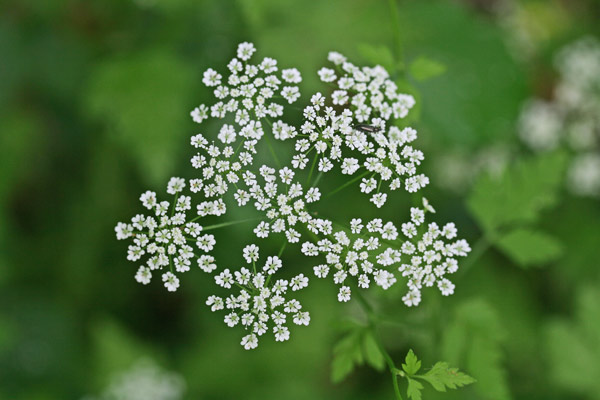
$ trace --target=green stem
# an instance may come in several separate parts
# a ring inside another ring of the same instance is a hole
[[[313,161],[311,167],[309,171],[308,179],[307,180],[307,184],[309,184],[314,170],[314,168],[316,164],[318,158],[318,154],[319,153],[315,152],[315,157],[314,155]]]
[[[218,224],[212,225],[207,226],[202,229],[203,232],[208,230],[217,229],[219,228],[237,224],[246,222],[259,220],[263,218],[261,217],[257,217],[255,218],[251,218],[234,221],[227,222]]]
[[[460,267],[458,278],[464,276],[468,270],[472,268],[476,261],[478,261],[492,245],[492,241],[488,239],[487,235],[482,235],[478,240],[473,247],[471,253],[468,258]]]
[[[323,172],[320,172],[317,176],[315,180],[312,184],[311,187],[315,187],[318,183],[323,175]]]
[[[265,135],[266,141],[270,151],[278,168],[281,168],[281,164],[277,155],[273,147],[270,139],[268,135]]]
[[[376,326],[377,317],[372,306],[367,301],[359,290],[355,290],[355,295],[369,319],[369,325],[373,332],[373,337],[388,366],[388,368],[392,377],[392,381],[395,395],[397,400],[403,400],[399,389],[397,371],[400,370],[396,367],[392,358],[385,348],[381,340],[377,334],[375,326]]]
[[[387,0],[390,8],[390,14],[392,25],[393,35],[396,57],[397,61],[401,63],[403,62],[403,57],[402,36],[400,23],[399,16],[399,12],[397,2],[399,0]]]
[[[351,180],[338,187],[324,196],[325,198],[329,197],[348,186],[360,179],[369,173],[369,171],[364,171],[363,173],[357,176]]]
[[[280,257],[282,254],[287,245],[287,241],[284,241],[279,251],[277,256]]]

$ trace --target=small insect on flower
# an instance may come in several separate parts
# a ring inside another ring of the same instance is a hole
[[[380,129],[382,128],[371,125],[365,124],[357,124],[353,126],[354,129],[367,133],[376,133],[382,130]]]

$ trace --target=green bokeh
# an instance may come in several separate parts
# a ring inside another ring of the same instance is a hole
[[[138,195],[145,189],[160,191],[170,175],[189,176],[190,136],[198,132],[188,113],[209,98],[210,92],[201,84],[202,72],[210,66],[224,68],[239,41],[254,41],[260,56],[273,56],[283,66],[295,66],[304,73],[302,103],[319,87],[316,73],[330,50],[340,51],[358,63],[389,60],[394,37],[387,0],[222,0],[66,0],[62,1],[4,0],[0,6],[0,399],[29,400],[77,399],[100,393],[114,375],[143,358],[151,358],[164,369],[180,373],[187,383],[186,399],[391,399],[393,394],[387,373],[361,367],[340,384],[330,383],[332,349],[342,334],[340,319],[363,317],[356,304],[339,305],[333,286],[321,280],[301,300],[312,313],[311,326],[292,330],[293,340],[284,344],[264,342],[256,352],[245,352],[239,345],[239,331],[229,329],[203,305],[214,286],[201,271],[189,272],[180,291],[169,294],[157,283],[141,287],[132,278],[136,268],[125,259],[126,246],[114,239],[114,224],[139,212]],[[600,209],[597,201],[574,198],[559,189],[553,204],[536,215],[536,230],[547,232],[561,246],[560,258],[539,268],[522,268],[501,250],[489,249],[457,282],[456,294],[449,299],[433,294],[417,309],[408,309],[397,302],[397,293],[368,293],[390,317],[405,322],[410,328],[383,328],[381,335],[398,364],[410,347],[428,366],[443,358],[473,375],[480,383],[453,393],[425,392],[426,399],[598,399],[600,360],[598,320]],[[400,1],[398,5],[404,58],[395,71],[402,87],[416,95],[418,111],[410,122],[421,132],[418,144],[428,157],[424,169],[434,171],[434,161],[455,150],[469,163],[468,155],[497,144],[509,150],[509,161],[529,157],[517,139],[515,125],[524,99],[546,94],[554,75],[550,56],[563,44],[585,34],[599,34],[600,7],[597,1],[576,0],[563,8],[557,1],[524,1],[525,17],[546,28],[536,36],[537,53],[525,59],[516,56],[510,45],[510,31],[503,27],[494,9],[509,1]],[[474,244],[486,229],[478,227],[467,207],[467,192],[446,191],[432,185],[425,194],[437,207],[439,222],[454,220],[465,237]],[[405,220],[411,199],[395,194],[385,208],[361,210],[364,197],[350,187],[343,194],[319,205],[323,210],[335,208],[333,219],[343,219],[360,209],[365,217]],[[229,240],[215,251],[220,263],[236,265],[242,246],[252,238],[236,225],[224,230]],[[288,254],[283,262],[305,272],[306,260]],[[230,219],[247,218],[247,211],[231,211]],[[409,73],[420,65],[425,81]],[[328,176],[327,184],[334,187],[344,181]],[[541,188],[546,180],[542,169],[538,182]],[[509,204],[522,204],[509,193]],[[291,149],[284,145],[276,150],[285,154]],[[272,162],[265,147],[265,161]]]

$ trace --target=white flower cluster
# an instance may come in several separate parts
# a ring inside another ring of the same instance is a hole
[[[390,124],[397,119],[404,118],[415,103],[413,96],[398,93],[398,89],[383,67],[358,67],[347,61],[340,53],[331,52],[328,57],[338,70],[323,67],[318,73],[322,81],[335,86],[330,100],[318,92],[311,97],[311,104],[304,109],[304,122],[299,131],[286,124],[279,124],[274,132],[275,137],[282,140],[296,137],[295,154],[292,161],[293,168],[304,169],[313,157],[312,165],[318,164],[318,171],[326,173],[338,166],[343,174],[361,176],[360,188],[362,192],[371,195],[370,201],[378,207],[383,206],[387,199],[387,192],[403,188],[410,193],[415,192],[429,184],[429,178],[423,174],[417,174],[417,168],[424,159],[423,153],[410,145],[417,137],[417,131],[411,128],[401,129]]]
[[[407,277],[408,292],[402,299],[407,306],[419,305],[421,297],[421,289],[436,284],[444,296],[454,293],[454,284],[444,276],[458,270],[458,263],[455,257],[465,257],[471,250],[465,239],[449,243],[443,241],[454,239],[458,233],[454,223],[448,223],[441,230],[436,223],[430,223],[425,231],[425,214],[434,210],[424,198],[423,208],[412,207],[410,211],[411,221],[402,224],[400,230],[391,222],[383,223],[382,219],[374,219],[364,224],[360,218],[352,219],[348,229],[336,231],[332,236],[333,240],[323,239],[316,243],[308,242],[303,243],[302,252],[307,256],[325,256],[325,263],[314,266],[313,271],[318,278],[325,278],[331,273],[334,283],[341,286],[338,293],[338,301],[345,302],[351,299],[351,284],[363,289],[369,288],[372,281],[385,290],[397,282],[394,270],[399,271],[403,277]],[[399,232],[407,239],[399,240]]]
[[[245,42],[238,45],[237,58],[232,59],[228,64],[229,74],[225,81],[220,73],[211,68],[204,72],[203,83],[208,87],[214,88],[213,93],[218,101],[209,107],[203,104],[194,109],[191,113],[194,122],[201,123],[209,117],[222,119],[232,113],[235,117],[235,122],[238,126],[242,127],[253,121],[259,121],[265,117],[277,118],[282,116],[284,107],[275,101],[280,98],[290,104],[294,103],[301,95],[296,84],[300,83],[302,79],[298,70],[294,68],[279,71],[276,60],[266,56],[257,66],[248,62],[256,50],[253,44]],[[224,142],[235,140],[235,134],[222,133],[218,138]]]
[[[301,273],[290,280],[278,279],[271,279],[282,266],[282,260],[277,256],[269,256],[261,270],[257,272],[257,262],[259,258],[259,249],[255,244],[244,247],[243,254],[246,261],[251,266],[252,270],[244,267],[233,273],[227,268],[214,278],[218,286],[229,289],[235,286],[239,288],[239,294],[226,297],[210,296],[206,303],[212,311],[227,310],[228,313],[223,320],[230,328],[241,324],[249,333],[242,338],[241,344],[246,350],[258,347],[258,338],[271,330],[276,341],[287,341],[290,336],[290,329],[285,325],[291,321],[297,325],[308,325],[310,321],[310,314],[302,309],[300,302],[294,299],[287,300],[284,296],[290,291],[298,291],[308,286],[308,278]]]
[[[600,193],[600,42],[596,39],[589,37],[576,41],[560,51],[556,59],[556,64],[560,77],[554,92],[554,97],[551,101],[538,99],[529,100],[522,110],[519,123],[519,135],[524,142],[535,151],[553,150],[562,145],[566,146],[576,153],[569,170],[568,188],[577,195],[599,197]]]
[[[119,222],[115,228],[117,239],[122,240],[132,238],[133,244],[128,246],[127,260],[136,262],[146,255],[147,259],[144,265],[140,266],[135,276],[136,281],[145,285],[151,281],[153,271],[167,271],[162,273],[162,280],[168,291],[176,291],[180,283],[175,273],[183,273],[189,271],[192,261],[195,256],[194,249],[188,242],[195,242],[197,248],[205,252],[211,252],[215,243],[215,237],[210,234],[202,234],[202,226],[192,220],[188,222],[186,216],[187,211],[191,210],[191,200],[190,196],[180,194],[186,186],[185,179],[173,177],[168,183],[167,192],[175,197],[173,204],[166,201],[158,202],[156,192],[148,191],[141,195],[140,200],[145,208],[154,211],[154,215],[147,216],[140,214],[133,217],[130,223]],[[197,260],[200,263],[213,257],[204,255]]]
[[[411,209],[411,221],[400,226],[374,218],[363,226],[361,218],[354,218],[348,228],[334,229],[334,222],[312,211],[313,204],[321,200],[321,190],[311,178],[315,166],[322,173],[330,172],[336,164],[343,175],[355,175],[350,183],[357,181],[362,192],[371,194],[371,201],[379,208],[385,204],[388,191],[403,188],[409,192],[415,192],[428,184],[429,179],[416,171],[425,156],[411,146],[417,137],[415,129],[395,127],[395,120],[403,118],[414,104],[413,97],[399,93],[396,86],[382,67],[358,68],[336,52],[329,55],[337,70],[325,68],[318,71],[322,81],[336,85],[330,101],[317,92],[303,112],[304,122],[299,129],[281,120],[284,109],[276,100],[292,103],[299,98],[300,73],[294,68],[279,71],[276,60],[265,58],[258,66],[247,63],[255,51],[253,44],[241,43],[236,56],[228,65],[230,73],[226,79],[212,68],[205,72],[203,82],[213,89],[217,102],[209,107],[202,104],[191,113],[198,124],[211,117],[225,120],[215,134],[197,134],[190,139],[197,152],[190,160],[197,173],[192,179],[171,178],[166,191],[175,197],[173,203],[158,202],[156,193],[148,191],[141,196],[142,205],[155,212],[152,216],[137,215],[128,223],[119,223],[116,228],[117,239],[132,239],[127,258],[135,262],[148,255],[135,277],[138,282],[148,284],[155,270],[161,270],[163,283],[170,292],[179,288],[178,274],[189,270],[194,258],[201,270],[213,275],[216,285],[237,292],[224,297],[213,295],[206,302],[212,311],[225,310],[224,322],[231,327],[242,325],[247,333],[240,342],[245,349],[257,348],[259,338],[271,330],[277,342],[289,340],[289,324],[308,325],[310,316],[297,300],[288,298],[289,294],[308,286],[308,268],[290,279],[274,278],[283,267],[281,255],[287,243],[302,243],[301,252],[308,256],[324,256],[325,263],[314,267],[314,273],[321,279],[330,273],[339,288],[338,299],[343,302],[350,300],[352,286],[366,290],[372,282],[385,290],[399,281],[405,282],[409,290],[403,301],[409,306],[419,304],[421,287],[437,285],[444,295],[452,294],[454,285],[444,277],[458,269],[456,257],[463,256],[470,250],[465,241],[446,243],[457,235],[453,223],[439,229],[434,223],[424,226],[425,211],[434,212],[424,199],[423,208]],[[262,215],[252,231],[259,240],[278,234],[284,241],[279,255],[269,257],[259,266],[259,247],[255,244],[248,244],[242,251],[247,267],[219,269],[211,252],[216,242],[214,235],[205,232],[231,223],[203,226],[195,221],[208,216],[224,217],[228,210],[226,204],[251,207]],[[274,167],[255,161],[259,142],[270,135],[279,140],[295,138],[295,151],[289,163]],[[310,160],[313,156],[307,179],[302,175]],[[193,208],[196,215],[188,217],[186,213]],[[187,188],[189,195],[181,193]]]

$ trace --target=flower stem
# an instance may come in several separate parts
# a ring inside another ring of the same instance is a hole
[[[311,167],[309,171],[309,174],[307,180],[307,184],[309,184],[311,180],[312,175],[318,158],[318,153],[315,153]]]
[[[392,382],[395,395],[397,400],[403,400],[399,389],[397,372],[398,370],[392,358],[385,348],[380,338],[377,334],[376,327],[377,317],[372,306],[367,301],[359,290],[355,291],[355,292],[360,304],[367,315],[369,320],[369,325],[374,334],[372,335],[379,350],[383,356],[388,366],[388,368],[392,377]]]
[[[277,256],[280,257],[282,254],[287,245],[287,241],[284,241],[279,251]]]
[[[323,172],[320,172],[317,176],[314,182],[312,183],[311,187],[315,187],[317,185],[321,178],[323,174]]]
[[[256,218],[251,218],[234,221],[227,222],[218,224],[212,225],[207,226],[202,229],[203,232],[208,230],[217,229],[219,228],[228,226],[242,223],[251,221],[255,221],[263,218],[261,217],[254,217]]]
[[[403,55],[402,36],[400,23],[399,16],[399,12],[397,2],[399,0],[387,0],[390,8],[390,15],[392,24],[394,44],[395,48],[396,58],[399,63],[403,63]]]
[[[357,176],[351,180],[338,187],[332,191],[326,194],[324,197],[329,197],[348,186],[360,179],[369,173],[369,171],[364,171],[363,173]]]
[[[281,168],[281,164],[277,155],[273,147],[270,139],[268,135],[265,135],[266,141],[270,151],[278,168]]]
[[[472,251],[467,260],[461,266],[459,271],[460,275],[456,278],[464,276],[469,269],[479,260],[492,245],[492,241],[488,239],[487,235],[482,235],[478,240],[473,246]]]

